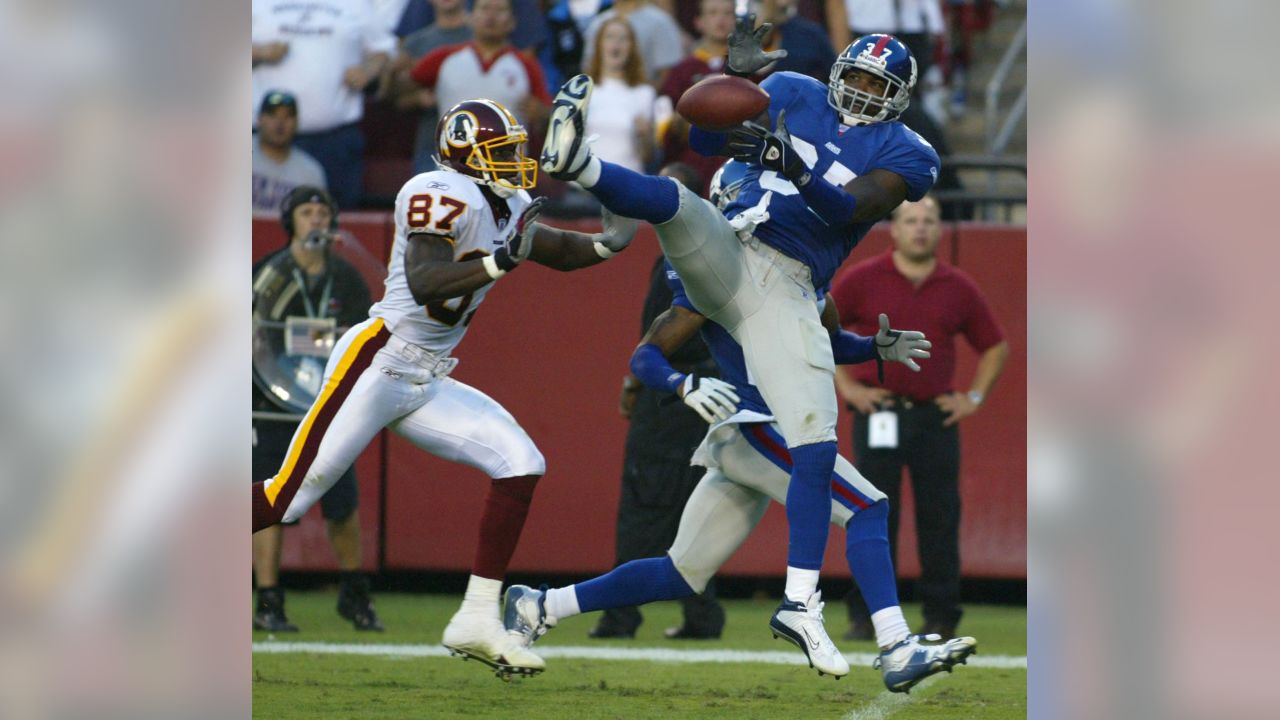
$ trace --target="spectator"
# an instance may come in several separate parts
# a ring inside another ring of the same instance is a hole
[[[374,12],[380,25],[388,31],[394,33],[398,26],[409,4],[418,0],[370,0]]]
[[[657,87],[661,86],[667,70],[679,62],[684,54],[683,34],[670,14],[646,0],[617,0],[611,9],[601,13],[593,19],[586,32],[587,44],[584,57],[589,59],[593,53],[593,42],[602,24],[615,16],[625,17],[634,31],[647,74],[647,81]]]
[[[540,126],[547,118],[551,99],[538,63],[512,46],[508,41],[514,22],[510,0],[476,0],[471,14],[472,42],[438,48],[424,56],[411,70],[410,76],[419,85],[429,91],[437,109],[442,112],[465,100],[481,97],[492,99],[513,110],[525,128]]]
[[[313,0],[305,4],[287,0],[254,0],[252,8],[253,79],[256,104],[260,104],[268,89],[282,90],[298,97],[299,110],[297,145],[318,160],[324,169],[330,191],[341,207],[355,207],[362,196],[364,138],[358,124],[363,115],[363,90],[378,77],[395,48],[395,38],[381,27],[367,0]]]
[[[587,133],[600,135],[594,150],[602,158],[641,173],[654,155],[654,103],[656,96],[654,88],[644,82],[645,73],[631,26],[624,18],[615,17],[599,25],[594,45],[597,51],[589,61],[587,73],[595,80],[587,123]]]
[[[542,0],[512,0],[512,11],[515,21],[515,26],[510,38],[511,45],[531,55],[536,55],[546,43],[549,31]],[[430,1],[424,3],[417,0],[411,0],[406,6],[395,29],[395,34],[399,37],[404,38],[435,23],[438,11]],[[472,0],[467,0],[466,6],[469,10],[474,4]]]
[[[287,246],[254,266],[254,321],[285,325],[292,317],[312,321],[330,319],[337,334],[366,318],[371,302],[370,292],[357,270],[329,250],[330,232],[336,227],[337,207],[327,193],[318,187],[300,186],[290,193],[278,210],[289,238]],[[383,630],[370,598],[368,578],[361,573],[361,536],[357,511],[358,491],[354,469],[349,469],[320,501],[329,540],[339,561],[342,576],[337,611],[358,630]],[[299,629],[289,621],[284,609],[284,590],[278,586],[284,526],[277,525],[254,534],[252,544],[258,602],[253,621],[253,629],[274,632],[295,632]],[[255,418],[253,422],[253,478],[272,477],[282,465],[299,422]],[[285,385],[263,375],[255,352],[253,411],[298,412],[269,388]],[[322,370],[323,358],[304,357]]]
[[[624,377],[619,405],[620,413],[629,420],[616,529],[616,564],[664,554],[674,541],[686,502],[705,472],[705,467],[691,465],[691,457],[707,432],[706,422],[683,402],[667,402],[669,394],[651,390],[630,374]],[[704,639],[720,637],[725,620],[724,610],[716,600],[713,579],[702,595],[692,595],[681,600],[683,621],[680,626],[666,629],[665,636],[674,639]],[[651,270],[649,291],[644,301],[640,327],[642,336],[671,305],[672,293],[664,271],[665,257],[658,255]],[[719,371],[700,335],[695,335],[669,357],[674,368],[706,377],[719,377]],[[643,619],[637,607],[606,609],[588,636],[595,638],[632,638]],[[694,192],[704,184],[693,168],[676,162],[664,168],[661,174],[674,177]]]
[[[583,34],[595,15],[612,6],[612,0],[544,0],[549,37],[539,54],[550,90],[557,88],[569,78],[579,73],[583,66],[585,41]]]
[[[932,63],[935,46],[946,32],[939,0],[827,0],[827,23],[835,49],[842,51],[854,38],[873,33],[885,33],[893,35],[905,44],[916,59],[918,78],[925,78]],[[917,82],[917,92],[921,86]]]
[[[400,49],[393,66],[391,84],[396,106],[403,110],[420,112],[414,145],[413,170],[415,174],[437,169],[434,160],[436,132],[439,112],[431,93],[422,89],[410,76],[410,71],[418,61],[430,52],[442,47],[464,43],[472,38],[473,32],[465,0],[426,0],[434,9],[434,23],[403,38]]]
[[[553,2],[567,6],[570,16],[578,27],[579,31],[585,35],[593,20],[599,15],[611,9],[614,4],[613,0],[552,0]]]
[[[700,0],[699,13],[694,22],[700,36],[690,55],[671,68],[660,88],[664,108],[672,107],[689,87],[706,77],[721,72],[728,47],[728,38],[735,27],[734,0]],[[724,157],[708,157],[695,152],[688,144],[689,124],[677,115],[668,110],[660,123],[659,134],[666,160],[682,162],[694,168],[707,184],[724,161]],[[707,188],[704,183],[700,193],[705,195]]]
[[[941,234],[938,204],[927,196],[919,202],[901,204],[894,213],[891,228],[893,251],[857,264],[837,279],[831,291],[842,323],[853,332],[874,333],[879,313],[887,313],[897,323],[923,331],[933,344],[931,357],[916,374],[896,365],[885,367],[883,387],[875,387],[876,368],[856,367],[852,378],[841,365],[836,372],[837,389],[854,414],[854,451],[858,469],[890,499],[889,538],[896,555],[903,466],[910,470],[922,573],[918,587],[925,620],[923,634],[935,633],[952,639],[960,619],[959,494],[960,443],[957,422],[978,411],[1001,373],[1009,351],[1001,330],[977,286],[965,273],[938,260],[936,253]],[[955,335],[961,334],[981,356],[967,393],[954,391]],[[873,629],[861,596],[855,588],[849,595],[850,630],[845,639],[870,639]]]
[[[994,13],[993,0],[947,0],[948,26],[950,30],[949,45],[950,51],[948,66],[949,84],[952,92],[951,103],[951,113],[961,116],[967,109],[968,72],[972,57],[972,45],[974,36],[986,31],[990,27]]]
[[[797,10],[798,0],[764,0],[761,9],[761,22],[773,23],[774,27],[765,45],[765,50],[770,51],[781,48],[787,51],[787,56],[773,65],[772,71],[791,71],[810,76],[824,83],[828,81],[831,68],[835,59],[835,53],[827,32],[822,26],[798,15]]]
[[[324,170],[315,159],[292,144],[296,136],[298,111],[296,99],[288,93],[273,91],[264,95],[258,117],[258,128],[252,154],[252,201],[254,211],[278,212],[284,199],[296,186],[309,185],[326,188]]]

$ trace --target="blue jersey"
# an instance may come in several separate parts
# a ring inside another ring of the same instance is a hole
[[[777,72],[760,83],[770,96],[769,117],[775,127],[779,111],[786,109],[786,124],[797,152],[815,175],[839,187],[875,168],[900,174],[907,184],[907,200],[919,201],[935,183],[940,165],[937,153],[924,139],[898,121],[851,127],[842,125],[838,112],[827,103],[827,86],[811,78],[791,72]],[[810,209],[791,181],[752,163],[741,191],[724,212],[730,220],[743,210],[758,205],[767,191],[774,193],[767,207],[769,220],[755,228],[755,237],[809,266],[815,288],[829,284],[836,270],[874,223],[864,223],[837,227],[829,226]]]
[[[721,379],[735,386],[736,391],[740,398],[739,410],[750,410],[764,414],[772,415],[758,389],[749,381],[742,349],[735,339],[721,326],[708,319],[699,331],[721,373]],[[672,307],[681,307],[694,312],[699,312],[688,299],[681,279],[668,261],[665,265],[667,282],[673,293]]]

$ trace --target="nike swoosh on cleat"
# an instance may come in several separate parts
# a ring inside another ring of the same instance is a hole
[[[815,650],[819,648],[819,643],[810,636],[807,629],[802,629],[802,633],[803,633],[810,647]]]

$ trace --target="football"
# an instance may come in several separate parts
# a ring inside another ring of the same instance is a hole
[[[706,130],[724,130],[756,117],[767,110],[770,99],[768,93],[746,78],[727,75],[715,75],[699,81],[682,94],[676,105],[676,112],[694,126]]]

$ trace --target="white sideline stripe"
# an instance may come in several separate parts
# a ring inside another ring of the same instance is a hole
[[[841,720],[884,720],[914,701],[914,695],[903,693],[893,693],[886,690],[878,694],[867,705],[853,710],[844,716]],[[927,687],[935,682],[940,677],[935,675],[922,681],[916,685],[913,691],[918,691]],[[971,662],[975,658],[970,658]]]
[[[638,648],[567,646],[537,646],[536,653],[545,658],[671,662],[678,663],[710,662],[715,663],[757,663],[787,665],[808,665],[804,656],[797,651],[700,650],[664,648]],[[440,657],[448,656],[448,651],[441,645],[382,644],[346,644],[311,642],[254,642],[252,648],[254,653],[308,653],[375,656]],[[1028,666],[1026,656],[975,656],[968,657],[968,667],[1011,669],[1024,669]],[[847,653],[843,655],[851,665],[869,666],[876,655],[869,653]]]

